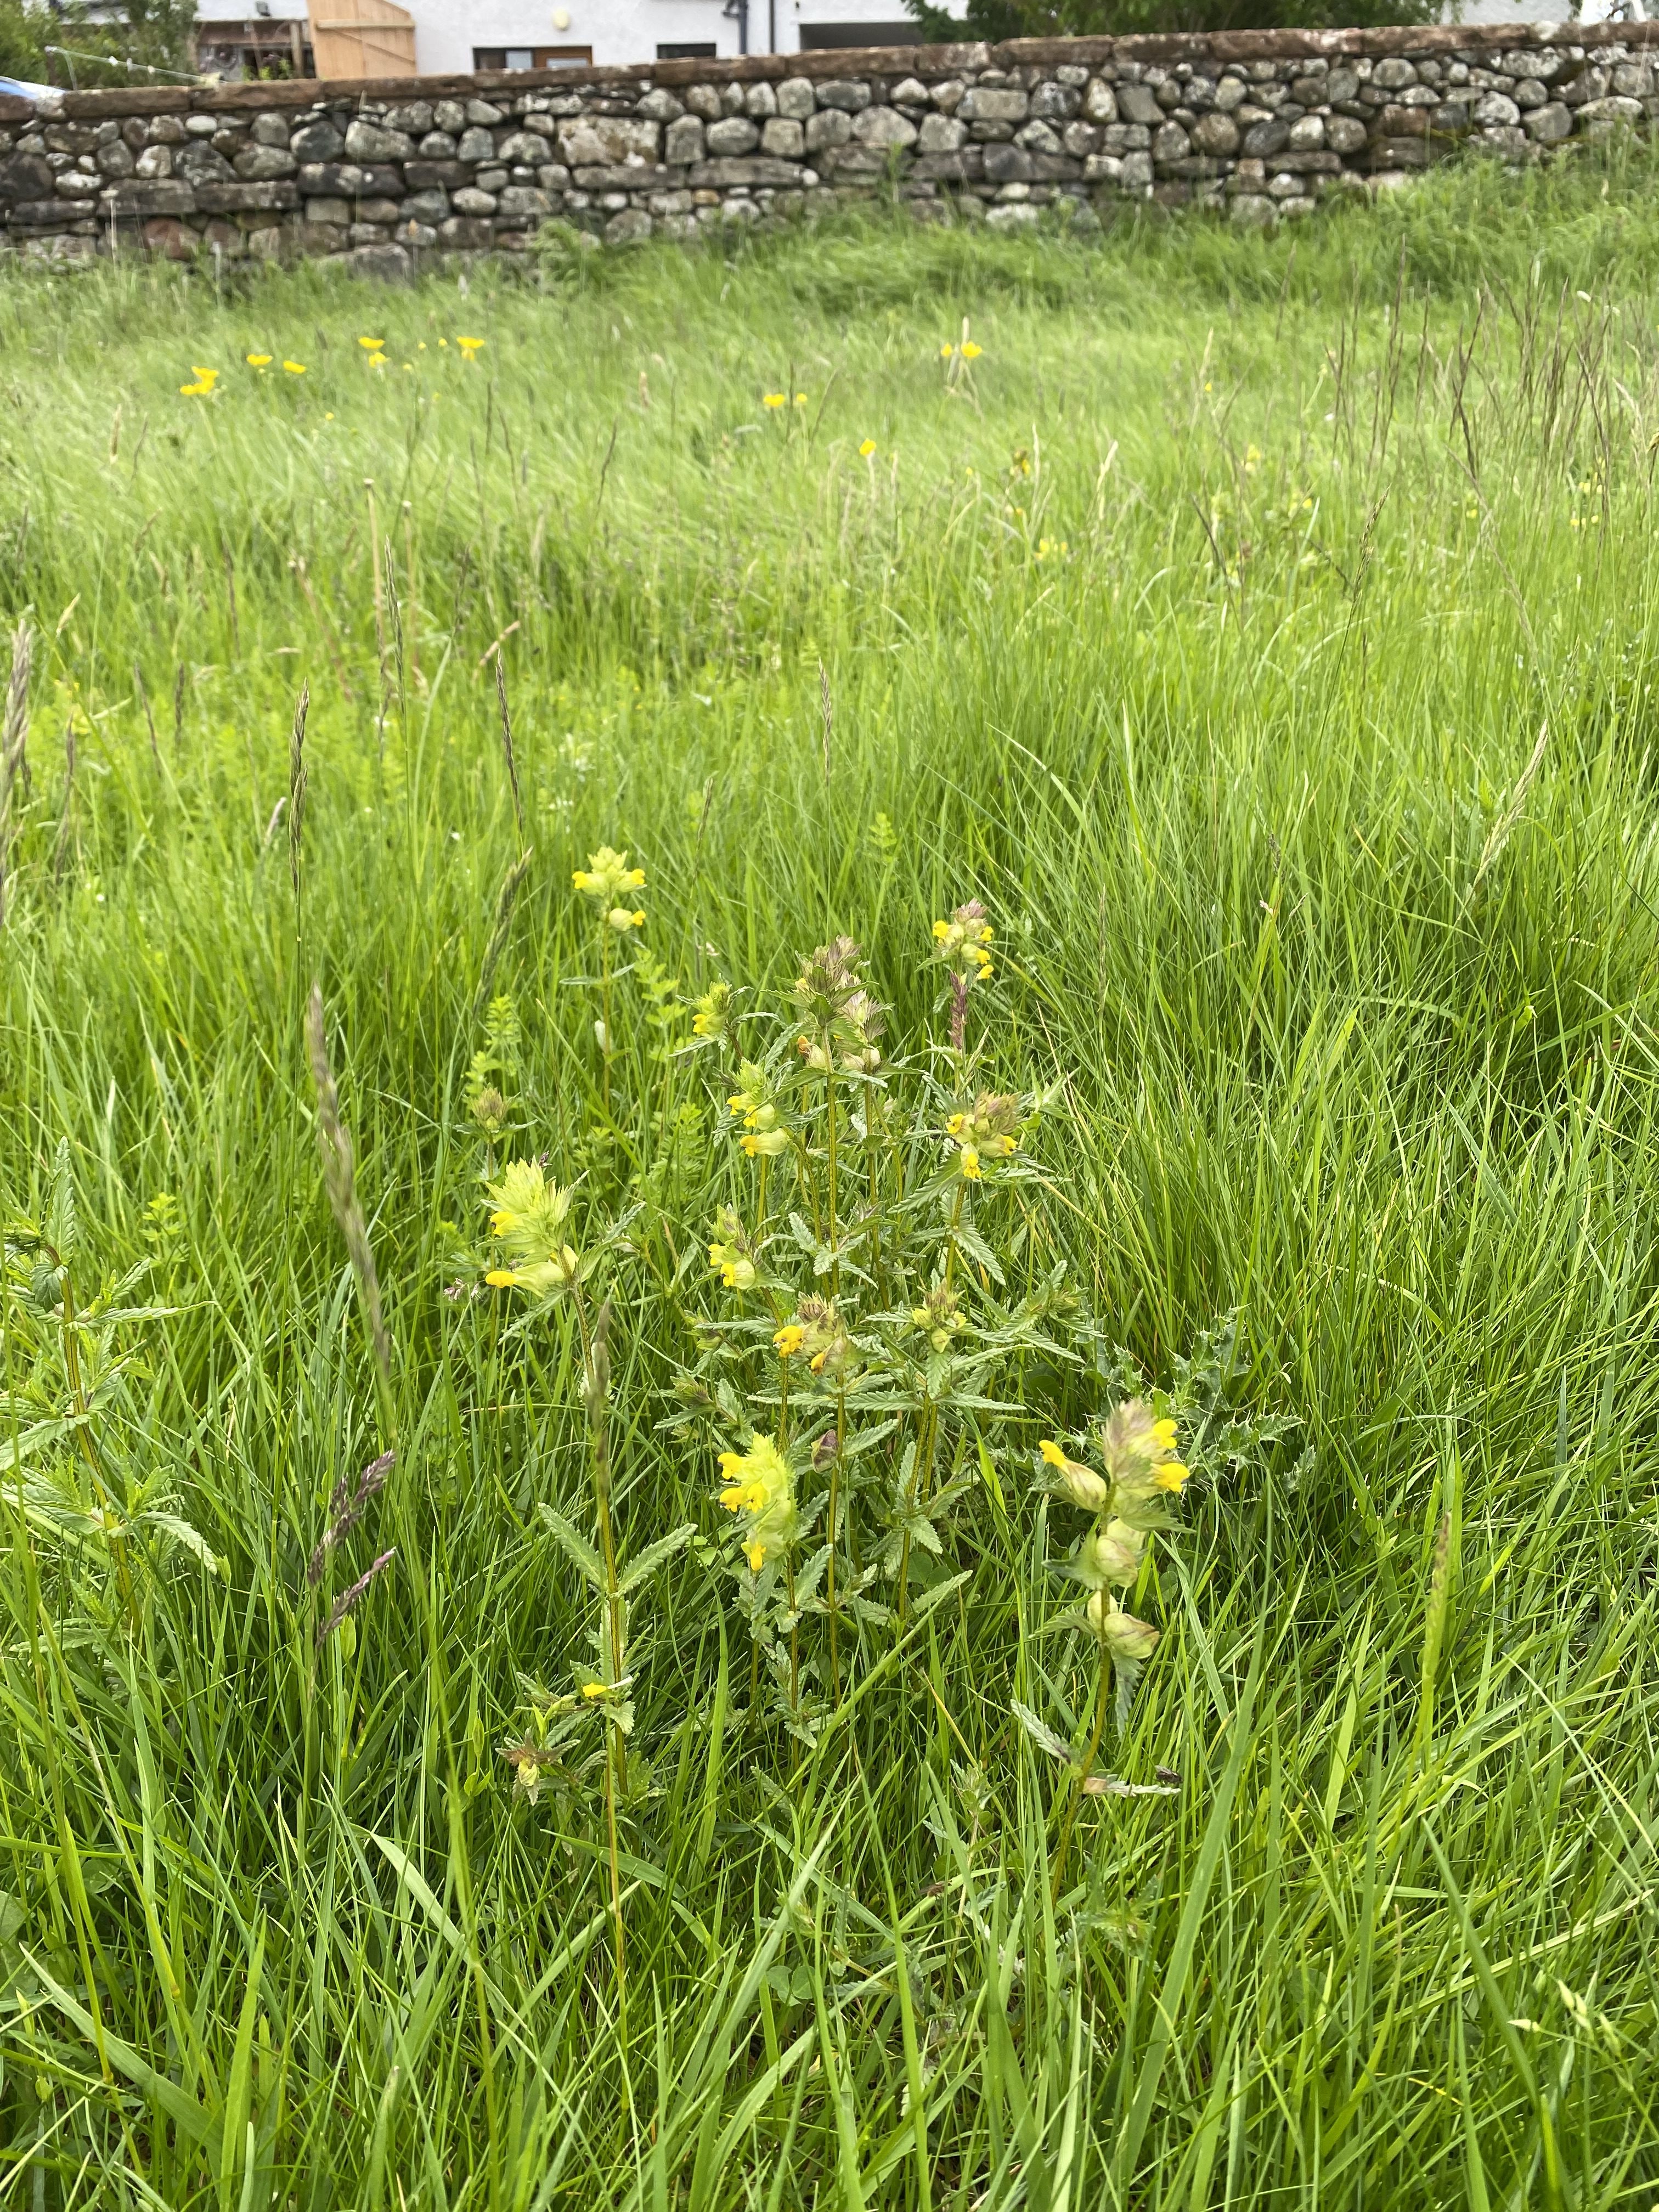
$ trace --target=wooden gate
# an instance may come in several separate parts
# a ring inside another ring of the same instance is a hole
[[[311,36],[318,78],[361,80],[416,75],[416,32],[413,16],[392,0],[319,0],[322,13],[311,18]]]

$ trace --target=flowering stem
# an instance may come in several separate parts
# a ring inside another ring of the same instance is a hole
[[[832,1041],[828,1027],[822,1031],[825,1062],[828,1180],[828,1244],[831,1257],[831,1296],[840,1294],[837,1219],[837,1137]]]
[[[786,1558],[786,1570],[788,1604],[792,1617],[790,1636],[791,1674],[790,1694],[792,1718],[799,1716],[799,1620],[796,1610],[796,1595],[793,1558]]]
[[[1051,1880],[1051,1899],[1057,1903],[1075,1822],[1101,1742],[1106,1718],[1110,1668],[1104,1650],[1100,1655],[1095,1717],[1080,1769],[1073,1784],[1055,1856]]]
[[[966,1178],[959,1176],[948,1232],[945,1283],[948,1286],[951,1281],[957,1255],[957,1234],[962,1213],[966,1188]]]
[[[605,1574],[611,1684],[619,1684],[623,1673],[621,1598],[611,1509],[607,1411],[609,1374],[608,1335],[611,1307],[606,1299],[591,1330],[579,1286],[574,1303],[584,1357],[585,1397],[592,1443],[596,1509]],[[625,2006],[623,1930],[621,1902],[617,1815],[617,1796],[626,1790],[626,1747],[621,1731],[606,1712],[605,1789],[611,1902],[619,2000]]]
[[[601,1024],[603,1033],[601,1045],[602,1102],[606,1119],[610,1116],[610,1083],[611,1044],[611,939],[607,925],[601,921]]]
[[[757,1249],[765,1234],[767,1218],[767,1194],[769,1157],[763,1153],[760,1157],[757,1200],[757,1220],[756,1232],[756,1244]]]

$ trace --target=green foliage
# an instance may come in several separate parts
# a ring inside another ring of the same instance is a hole
[[[0,74],[33,82],[86,88],[142,82],[143,67],[186,75],[191,69],[197,10],[193,0],[125,0],[118,17],[93,3],[49,9],[33,0],[0,0]],[[74,50],[72,54],[47,52],[48,46]]]
[[[1659,1492],[1659,894],[1652,830],[1659,629],[1653,160],[1642,153],[1516,177],[1480,165],[1273,239],[1131,216],[1100,242],[850,225],[750,246],[366,292],[336,273],[137,270],[0,280],[0,600],[34,635],[27,750],[10,795],[0,1016],[0,2165],[21,2204],[740,2209],[1561,2205],[1615,2212],[1658,2188],[1652,1860]],[[1098,1417],[1143,1394],[1173,1421],[1191,1477],[1121,1597],[1161,1638],[1121,1717],[1078,1613],[1136,1548],[1040,1443],[1104,1478]],[[838,1039],[837,1176],[878,1197],[890,1297],[858,1206],[828,1235],[827,1097],[794,981],[844,933],[888,1029]],[[790,1320],[795,1604],[719,1468],[783,1426],[776,1335]],[[1022,1125],[954,1095],[951,988],[931,926],[975,894],[994,933],[964,1034]],[[799,1373],[811,1297],[851,1317],[831,1658],[826,1389]],[[287,851],[294,696],[308,678],[301,915]],[[647,878],[603,909],[571,883],[610,839]],[[984,1168],[952,1230],[933,1190],[969,1139]],[[335,1097],[322,1113],[303,1026],[315,978]],[[863,1106],[883,1070],[908,1147],[884,1153]],[[969,319],[980,355],[954,380],[939,351]],[[495,663],[504,661],[519,792],[503,756]]]

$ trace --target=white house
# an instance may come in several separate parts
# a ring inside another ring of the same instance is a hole
[[[611,64],[918,42],[921,30],[898,0],[243,0],[247,12],[234,14],[224,0],[200,0],[198,29],[199,65],[227,76],[249,75],[270,60],[328,76],[434,75],[489,70]]]

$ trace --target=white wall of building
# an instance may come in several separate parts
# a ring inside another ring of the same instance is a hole
[[[903,0],[748,0],[746,50],[737,16],[738,0],[401,0],[416,19],[417,69],[425,75],[471,71],[477,50],[531,50],[552,46],[589,47],[599,66],[654,61],[664,45],[712,46],[720,59],[736,58],[740,52],[793,53],[811,41],[801,33],[815,26],[867,24],[888,28],[906,20]],[[1565,20],[1571,12],[1570,0],[1465,0],[1457,20],[1484,24]],[[280,18],[307,15],[307,0],[270,0],[258,12]],[[1582,20],[1601,21],[1614,10],[1616,0],[1583,0]],[[204,0],[198,11],[204,20],[241,12],[225,0]],[[312,0],[313,13],[326,10],[329,0]]]
[[[596,65],[634,64],[655,60],[662,45],[711,45],[718,58],[735,58],[743,49],[736,0],[401,0],[416,17],[417,64],[424,74],[471,70],[475,51],[569,46],[591,47]],[[905,20],[903,0],[748,0],[747,52],[792,53],[800,49],[802,25],[865,23],[890,25]]]

